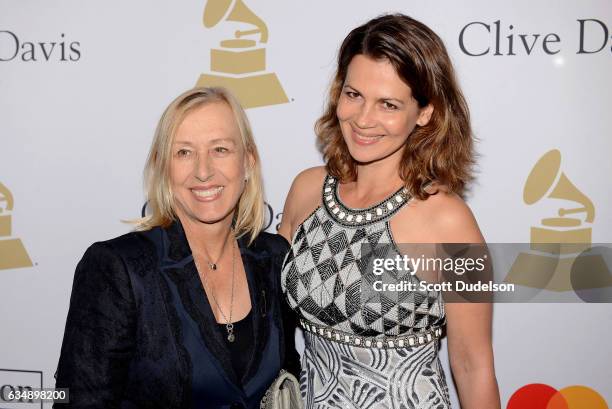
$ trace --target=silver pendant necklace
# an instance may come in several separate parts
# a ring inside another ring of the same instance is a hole
[[[222,316],[225,321],[225,325],[227,334],[227,340],[231,343],[235,342],[234,326],[232,319],[234,297],[235,277],[235,247],[233,239],[232,242],[232,275],[231,296],[230,301],[229,320],[225,315],[219,304],[216,299],[212,286],[209,291],[212,299]],[[207,265],[211,271],[217,271],[217,263],[207,262]],[[204,287],[206,291],[208,287],[205,276],[201,273],[198,274],[202,277],[202,282]],[[222,257],[220,255],[219,259]],[[197,268],[197,261],[196,266]]]

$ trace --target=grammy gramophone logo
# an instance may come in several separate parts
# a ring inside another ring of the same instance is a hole
[[[14,205],[14,200],[10,191],[0,182],[0,270],[32,266],[32,263],[20,239],[11,237],[12,233],[12,217],[11,213]]]
[[[201,75],[196,86],[223,86],[228,88],[237,96],[244,108],[248,108],[278,104],[287,103],[288,99],[275,73],[266,72],[266,49],[264,45],[268,42],[269,35],[267,25],[252,11],[244,4],[243,0],[208,0],[204,10],[203,23],[206,28],[211,28],[223,21],[229,21],[247,24],[249,29],[235,31],[234,38],[221,41],[219,48],[210,49],[211,73]]]
[[[540,225],[530,227],[530,251],[519,254],[511,268],[505,281],[529,287],[558,291],[580,290],[607,287],[612,286],[612,277],[603,258],[597,254],[589,254],[592,240],[592,227],[595,217],[595,208],[593,202],[575,186],[561,169],[561,152],[555,149],[543,155],[537,162],[531,171],[524,186],[523,199],[526,204],[531,205],[542,200],[561,200],[556,216],[541,218]],[[583,277],[576,277],[576,273],[580,273]]]

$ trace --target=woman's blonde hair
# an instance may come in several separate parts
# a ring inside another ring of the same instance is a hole
[[[250,244],[263,229],[265,222],[265,209],[260,160],[248,118],[236,98],[227,89],[220,87],[202,87],[189,90],[180,95],[166,108],[159,121],[144,170],[145,189],[147,197],[147,209],[150,214],[136,221],[138,230],[147,230],[157,226],[166,227],[176,220],[175,205],[169,178],[170,174],[171,147],[176,131],[188,113],[194,109],[210,103],[226,103],[232,111],[239,129],[244,150],[248,177],[234,215],[234,230],[237,238],[248,234]]]

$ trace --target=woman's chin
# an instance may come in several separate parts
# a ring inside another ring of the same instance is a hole
[[[396,146],[373,146],[365,147],[352,145],[348,145],[348,150],[353,160],[361,165],[365,165],[378,162],[383,161],[391,157],[397,157],[397,155],[401,155],[401,151],[404,145]]]
[[[230,212],[220,213],[215,213],[203,215],[198,216],[198,221],[205,224],[214,224],[221,223],[225,221],[230,220],[231,221],[233,213],[234,212],[228,211]]]
[[[364,147],[358,146],[353,146],[349,145],[348,150],[350,155],[353,160],[359,163],[368,163],[376,160],[382,156],[375,149],[369,148],[364,149]]]
[[[388,156],[383,153],[371,151],[372,152],[364,152],[360,149],[349,149],[349,153],[351,154],[352,159],[360,165],[364,165],[376,162],[381,160]]]
[[[181,212],[184,214],[179,214],[179,219],[180,217],[182,223],[189,222],[198,224],[199,223],[209,225],[221,223],[225,221],[230,220],[231,221],[233,214],[233,210],[217,210],[210,209],[206,211],[201,211]]]

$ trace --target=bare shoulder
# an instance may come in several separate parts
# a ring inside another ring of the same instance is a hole
[[[431,188],[434,193],[425,200],[412,199],[392,221],[392,228],[396,241],[406,242],[439,243],[478,243],[483,242],[483,238],[471,209],[459,195],[448,191],[445,186],[436,186]]]
[[[282,221],[278,232],[288,240],[291,241],[291,236],[299,224],[313,211],[321,204],[321,193],[326,171],[324,165],[307,169],[301,172],[295,177],[285,202]]]
[[[467,227],[466,225],[476,221],[471,210],[464,200],[458,195],[447,190],[445,186],[436,186],[437,190],[424,201],[414,200],[414,207],[418,207],[420,211],[430,219],[432,225],[441,228],[446,228],[450,229],[455,228]]]
[[[317,189],[321,187],[325,176],[327,175],[326,170],[324,166],[319,166],[306,169],[300,172],[295,178],[292,185],[292,190],[295,186],[301,190],[308,190]]]

